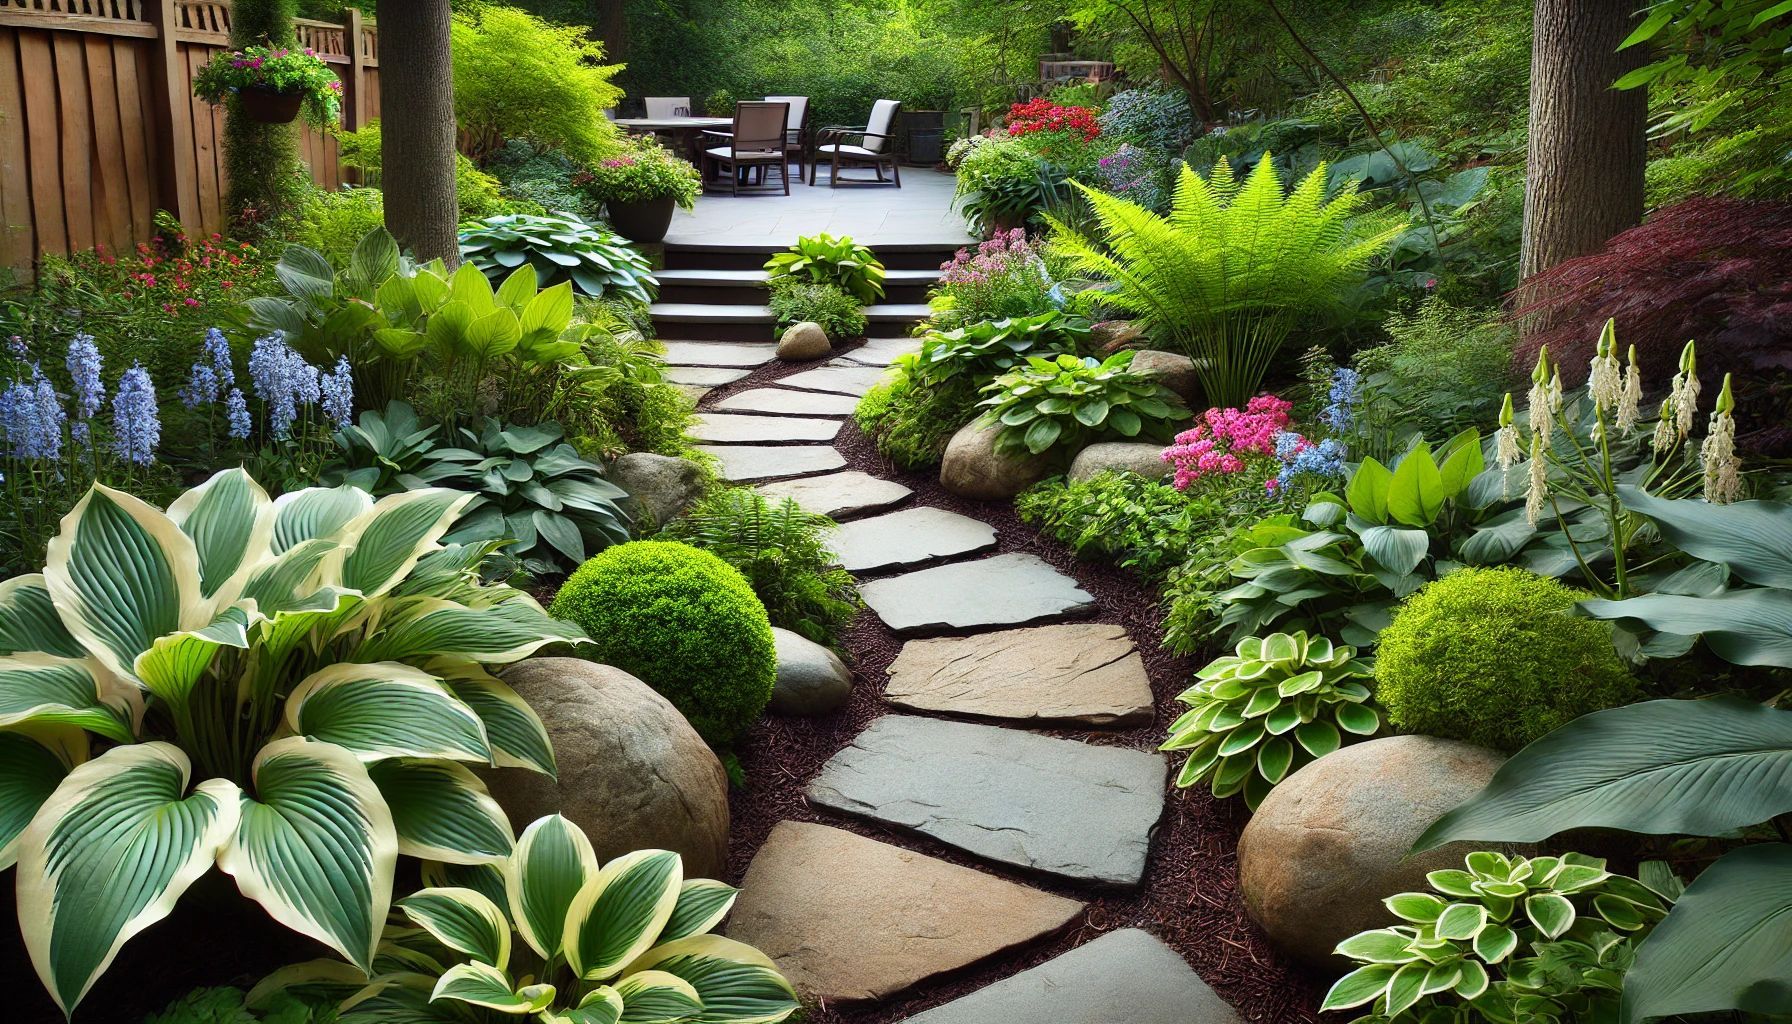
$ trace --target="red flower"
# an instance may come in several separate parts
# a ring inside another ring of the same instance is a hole
[[[1091,141],[1101,133],[1094,111],[1085,107],[1058,105],[1042,97],[1023,104],[1013,104],[1007,118],[1008,135],[1016,137],[1043,132],[1061,132],[1079,134],[1084,141]]]

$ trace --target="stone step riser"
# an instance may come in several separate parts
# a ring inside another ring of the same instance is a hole
[[[778,334],[774,324],[768,322],[731,324],[727,323],[673,322],[654,319],[655,332],[660,339],[677,340],[703,340],[737,342],[763,342],[776,341]],[[871,321],[865,336],[872,338],[900,338],[909,336],[919,320]]]
[[[702,284],[679,281],[662,281],[659,291],[659,301],[677,303],[760,304],[767,302],[768,288],[763,285],[720,284]],[[887,286],[883,302],[900,303],[926,303],[928,296],[927,285],[892,284]]]
[[[760,270],[775,252],[783,251],[784,247],[773,246],[724,249],[714,248],[693,248],[670,244],[664,250],[664,266],[668,269],[734,270]],[[907,248],[884,247],[876,250],[879,260],[890,270],[936,270],[943,264],[952,260],[958,250],[950,247]]]

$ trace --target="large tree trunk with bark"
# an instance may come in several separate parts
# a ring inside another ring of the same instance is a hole
[[[303,206],[307,178],[298,157],[295,125],[262,123],[249,118],[234,96],[225,103],[224,157],[227,182],[226,213],[235,232],[255,239],[284,226]],[[254,45],[277,47],[295,47],[293,0],[238,0],[231,14],[231,45],[238,48]]]
[[[378,22],[381,42],[382,182],[386,226],[402,246],[422,261],[442,257],[450,266],[458,262],[457,232],[458,212],[455,168],[456,124],[453,104],[450,0],[407,0],[380,6]]]
[[[1647,105],[1647,88],[1618,91],[1612,83],[1645,61],[1641,47],[1618,52],[1618,46],[1634,28],[1637,0],[1536,0],[1529,114],[1529,144],[1520,275],[1526,279],[1563,261],[1597,250],[1612,236],[1639,223],[1643,214]]]

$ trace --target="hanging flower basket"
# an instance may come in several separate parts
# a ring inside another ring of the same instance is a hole
[[[302,113],[308,124],[321,129],[335,124],[339,119],[343,83],[313,49],[297,50],[275,47],[253,46],[220,52],[195,75],[193,87],[196,96],[215,105],[222,104],[228,95],[236,95],[246,116],[262,123],[289,123]]]
[[[297,118],[305,99],[302,92],[280,92],[263,88],[249,87],[237,90],[243,113],[252,120],[263,123],[276,124],[290,123]]]

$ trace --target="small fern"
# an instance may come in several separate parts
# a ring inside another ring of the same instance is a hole
[[[1209,405],[1241,407],[1257,390],[1279,350],[1302,320],[1335,310],[1404,227],[1382,216],[1363,213],[1365,198],[1349,183],[1328,200],[1326,167],[1321,165],[1287,193],[1268,153],[1242,182],[1223,158],[1207,180],[1184,165],[1167,216],[1079,184],[1093,210],[1099,241],[1053,219],[1053,247],[1080,271],[1113,282],[1103,301],[1177,341],[1195,362]]]

